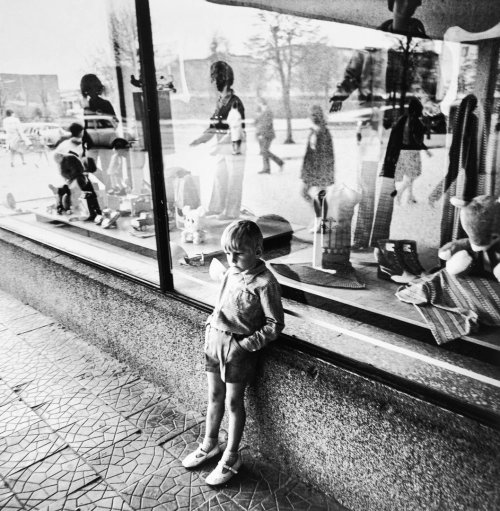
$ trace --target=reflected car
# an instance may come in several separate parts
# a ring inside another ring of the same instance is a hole
[[[56,123],[42,122],[23,123],[23,133],[33,142],[41,142],[48,147],[51,148],[55,147],[59,141],[69,137],[71,134]]]
[[[85,136],[87,141],[88,147],[123,148],[130,147],[131,144],[136,141],[135,137],[124,129],[115,117],[107,115],[85,115],[84,120]]]

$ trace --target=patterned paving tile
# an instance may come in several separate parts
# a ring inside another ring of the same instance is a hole
[[[29,509],[35,508],[43,503],[44,507],[56,502],[75,491],[92,482],[99,479],[95,472],[81,459],[66,449],[50,456],[13,475],[6,479],[7,484],[23,505]]]
[[[18,397],[10,387],[2,380],[0,380],[0,406],[1,406],[14,400],[18,399]]]
[[[33,308],[27,305],[20,303],[5,303],[0,309],[0,322],[5,323],[13,320],[19,318],[34,314],[38,312]]]
[[[139,376],[136,374],[131,372],[129,368],[123,369],[125,368],[120,367],[116,370],[112,365],[109,371],[103,373],[95,372],[91,370],[77,377],[78,381],[85,387],[97,395],[103,393],[105,393],[129,383],[139,380]]]
[[[232,500],[246,510],[257,509],[267,509],[258,507],[262,502],[266,501],[270,504],[275,504],[275,493],[292,480],[274,467],[259,460],[250,458],[247,452],[243,450],[243,465],[238,474],[234,477],[225,485],[221,487],[221,491]],[[268,509],[276,509],[272,507]]]
[[[168,452],[147,438],[140,434],[134,434],[91,456],[86,458],[87,462],[99,473],[106,482],[118,490],[124,489],[136,481],[166,465],[177,462]]]
[[[274,496],[260,502],[257,506],[251,509],[269,511],[273,510],[280,511],[349,511],[334,499],[330,499],[325,495],[300,482],[294,481],[277,491]]]
[[[56,350],[51,350],[48,357],[64,371],[70,371],[71,376],[77,376],[83,370],[93,363],[94,355],[93,355],[85,350],[80,349],[79,344],[76,339],[70,339],[63,345],[59,345]]]
[[[34,411],[56,431],[75,422],[84,422],[86,419],[99,417],[103,421],[114,418],[119,417],[119,413],[117,412],[87,390],[80,387],[80,389],[74,394],[53,399],[39,406],[34,408]]]
[[[195,510],[197,511],[243,511],[243,508],[237,504],[224,494],[220,493],[208,501],[204,503]]]
[[[167,422],[162,424],[161,427],[166,430],[166,434],[158,439],[158,444],[162,444],[172,439],[182,433],[197,425],[203,424],[205,421],[205,417],[198,412],[194,411],[181,412],[175,409],[173,414],[172,414]]]
[[[3,331],[7,329],[6,325],[0,322],[0,331]]]
[[[0,332],[0,349],[3,350],[1,358],[1,366],[20,365],[22,362],[33,361],[43,356],[36,350],[37,349],[24,342],[19,336],[12,334],[13,338],[9,336],[9,331]]]
[[[2,362],[5,358],[6,354],[10,353],[12,349],[16,349],[19,345],[26,344],[16,335],[7,329],[5,329],[0,331],[0,351],[2,354]]]
[[[5,437],[0,437],[0,474],[6,476],[23,469],[66,447],[65,442],[52,431],[51,428],[42,422],[36,422],[28,427],[18,431],[16,431]]]
[[[11,388],[17,392],[24,390],[34,383],[33,382],[40,380],[47,380],[58,376],[58,372],[56,367],[46,361],[36,359],[26,363],[24,366],[13,367],[7,370],[0,370],[0,374],[4,380]]]
[[[40,421],[40,418],[29,408],[22,402],[18,400],[19,401],[13,401],[0,407],[0,438],[11,434],[14,432],[19,431],[35,423]]]
[[[83,511],[133,511],[123,499],[112,489],[102,481],[96,481],[68,495],[46,508],[46,511],[78,510]]]
[[[5,332],[0,332],[0,347],[1,351],[0,368],[0,373],[13,367],[16,368],[21,367],[29,361],[31,363],[35,363],[40,356],[32,347],[21,341],[18,336],[14,336],[14,339],[10,338],[8,330]],[[4,344],[1,338],[4,338],[5,342]]]
[[[37,313],[26,316],[23,317],[5,321],[8,328],[12,331],[17,334],[21,334],[26,332],[35,330],[48,325],[54,323],[54,319],[37,312]]]
[[[102,352],[94,353],[92,362],[89,367],[78,375],[79,378],[84,379],[91,378],[100,375],[106,375],[110,376],[122,374],[130,371],[128,366]]]
[[[66,329],[58,324],[53,324],[37,329],[39,330],[24,333],[20,335],[22,339],[26,341],[31,346],[46,350],[50,347],[56,346],[60,348],[68,343],[72,339],[77,338],[76,334]]]
[[[197,471],[188,471],[180,464],[170,465],[162,468],[158,471],[148,475],[120,492],[123,498],[135,509],[143,511],[158,511],[168,510],[191,511],[196,509],[216,495],[217,491],[207,486]]]
[[[88,458],[99,451],[107,448],[125,438],[139,431],[136,427],[120,416],[111,418],[95,417],[89,418],[82,422],[76,422],[59,430],[58,433],[69,445],[73,449],[80,455],[84,455]]]
[[[204,416],[196,412],[181,412],[177,410],[170,400],[166,400],[135,414],[128,417],[128,420],[138,426],[144,434],[149,436],[150,439],[158,443],[164,443],[186,430],[204,422]]]
[[[65,375],[61,375],[56,369],[56,373],[50,373],[45,376],[37,377],[30,383],[20,391],[20,395],[24,401],[33,407],[45,402],[64,397],[76,396],[83,388],[76,380]]]
[[[9,491],[4,497],[0,492],[0,510],[5,511],[21,511],[25,510],[25,509],[13,493]]]
[[[175,399],[170,397],[164,392],[157,387],[143,380],[136,380],[114,389],[99,394],[100,398],[126,417],[132,415],[169,398],[169,402],[173,405],[178,403]]]

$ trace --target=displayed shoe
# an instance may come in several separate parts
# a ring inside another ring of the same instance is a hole
[[[101,213],[101,215],[97,215],[94,220],[94,223],[97,225],[101,225],[104,219],[104,217]]]
[[[182,461],[182,465],[186,468],[193,468],[197,467],[212,458],[220,454],[221,450],[218,444],[211,450],[207,452],[202,449],[202,444],[200,444],[196,450],[185,457]]]
[[[416,241],[412,240],[400,240],[399,243],[401,247],[401,253],[403,257],[403,264],[406,269],[410,272],[416,275],[420,275],[426,271],[422,266],[419,260],[416,245]]]
[[[390,281],[401,284],[405,284],[410,282],[414,280],[416,276],[404,270],[402,274],[398,274],[394,273],[392,269],[386,266],[379,265],[377,272],[377,277],[384,280]]]
[[[131,226],[136,230],[140,231],[144,230],[148,226],[154,225],[154,217],[148,212],[141,212],[140,216],[137,218],[131,220]]]
[[[120,212],[118,211],[114,211],[110,216],[109,218],[105,218],[102,223],[101,225],[103,229],[108,229],[112,227],[116,227],[117,225],[116,223],[118,218],[120,217]]]
[[[224,484],[237,474],[243,463],[240,452],[237,459],[232,466],[228,466],[224,460],[221,460],[217,465],[215,469],[206,477],[205,481],[208,485],[212,486],[216,486]]]
[[[400,240],[378,240],[379,250],[374,252],[378,263],[377,277],[381,279],[403,284],[403,283],[407,283],[415,279],[416,275],[409,272],[405,266],[402,251],[402,245]]]

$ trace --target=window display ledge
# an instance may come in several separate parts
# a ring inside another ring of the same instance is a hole
[[[422,343],[410,337],[368,324],[360,320],[321,310],[289,299],[285,299],[286,327],[284,334],[278,345],[303,351],[366,378],[374,379],[413,396],[435,404],[493,427],[500,428],[500,405],[496,398],[500,384],[500,369],[493,362],[489,363],[446,350],[441,347]],[[81,260],[92,252],[92,263],[97,264],[96,256],[99,252],[98,247],[104,255],[108,248],[104,243],[100,248],[94,240],[89,247],[87,239],[83,242],[40,229],[34,233],[35,227],[21,224],[22,228],[14,220],[3,218],[0,223],[0,241],[18,246],[36,256],[42,265],[45,258],[61,264],[70,264],[73,271],[86,273],[91,279],[102,280],[103,272],[89,272],[88,265],[68,263],[68,257],[58,257],[60,251],[71,252]],[[176,295],[171,297],[185,301],[189,295],[189,287],[195,290],[204,289],[204,297],[192,296],[191,305],[206,312],[210,307],[215,296],[216,285],[207,283],[179,272],[174,272],[176,286],[183,290],[184,296]],[[131,268],[152,280],[153,268],[157,262],[146,257],[141,271],[139,259],[135,256],[120,268],[130,274]],[[38,236],[45,248],[11,233],[26,237]],[[315,378],[315,366],[296,369],[300,373],[306,373]],[[126,286],[127,293],[142,295],[140,288],[132,284]],[[123,250],[121,257],[124,262],[131,258],[131,254]],[[121,281],[107,277],[104,284],[111,285]],[[113,254],[113,264],[120,260],[117,254]],[[24,277],[20,266],[18,280]],[[201,305],[200,299],[210,305]],[[111,257],[108,251],[106,262]]]
[[[360,316],[350,317],[323,310],[285,298],[284,302],[286,327],[281,345],[299,349],[369,378],[376,379],[402,391],[479,420],[486,424],[500,425],[500,404],[497,397],[500,386],[500,359],[479,360],[434,344],[423,343],[407,334],[393,332],[382,327],[378,327],[361,320]],[[197,299],[208,303],[213,307],[218,285],[174,269],[174,280],[177,288]],[[299,370],[315,377],[315,367],[307,367]]]

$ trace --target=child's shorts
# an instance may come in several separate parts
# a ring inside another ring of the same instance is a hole
[[[231,332],[222,331],[208,325],[206,329],[204,350],[205,354],[205,368],[207,372],[219,373],[222,380],[227,383],[248,383],[252,381],[255,376],[258,356],[258,352],[250,352],[241,347],[235,337]]]

